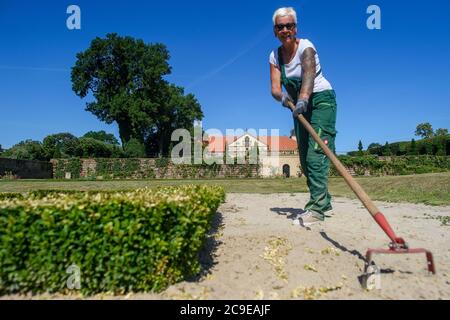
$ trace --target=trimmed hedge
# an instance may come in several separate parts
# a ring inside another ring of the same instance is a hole
[[[25,293],[67,293],[66,283],[70,275],[66,271],[73,263],[81,269],[81,293],[89,295],[104,292],[112,292],[118,294],[130,292],[159,291],[174,283],[199,272],[198,254],[204,243],[213,215],[226,196],[222,187],[202,186],[161,187],[155,190],[142,189],[131,192],[92,192],[88,193],[74,192],[70,193],[38,192],[25,195],[5,194],[0,201],[0,294]]]

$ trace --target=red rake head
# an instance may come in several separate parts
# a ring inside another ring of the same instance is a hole
[[[366,268],[372,264],[372,258],[373,254],[409,254],[424,253],[426,254],[427,264],[428,271],[433,274],[436,274],[436,270],[435,267],[432,253],[428,250],[421,248],[415,248],[411,249],[404,243],[400,247],[398,243],[392,243],[389,245],[389,249],[368,249],[366,256]]]
[[[432,253],[428,250],[421,248],[410,249],[403,238],[397,237],[384,216],[380,211],[373,216],[375,220],[391,240],[392,241],[389,246],[389,249],[368,249],[366,255],[366,259],[367,263],[366,268],[372,264],[372,258],[373,254],[404,254],[425,253],[426,255],[428,271],[433,274],[437,273],[436,272]]]

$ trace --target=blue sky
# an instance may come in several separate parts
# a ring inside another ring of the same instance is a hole
[[[279,129],[281,134],[288,135],[293,125],[291,115],[271,97],[268,58],[271,51],[279,45],[272,33],[272,13],[280,6],[293,6],[299,14],[299,37],[311,39],[318,51],[324,74],[336,91],[338,104],[337,132],[337,153],[354,150],[361,138],[365,148],[371,142],[381,143],[412,139],[417,123],[430,122],[434,128],[450,128],[450,23],[450,2],[445,0],[413,1],[402,0],[374,1],[355,0],[247,1],[230,0],[226,1],[143,1],[139,0],[117,1],[56,1],[44,0],[38,1],[0,0],[0,143],[5,149],[24,139],[41,140],[50,133],[69,132],[79,136],[91,130],[104,130],[118,136],[117,126],[103,123],[84,110],[86,101],[77,97],[71,89],[70,70],[74,64],[76,53],[86,50],[94,36],[104,37],[110,31],[143,39],[147,43],[161,42],[168,46],[171,56],[172,75],[166,77],[169,81],[185,87],[187,92],[195,94],[204,112],[203,129],[218,128],[224,132],[228,128]],[[71,3],[81,7],[81,30],[68,30],[66,26],[66,9]],[[370,30],[366,27],[367,7],[376,3],[381,9],[381,30]]]

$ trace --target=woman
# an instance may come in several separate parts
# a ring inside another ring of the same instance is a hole
[[[326,212],[331,210],[331,196],[328,191],[328,183],[329,161],[323,151],[297,119],[298,114],[302,114],[308,121],[324,142],[334,151],[336,113],[336,105],[335,94],[330,84],[323,75],[318,55],[314,46],[309,40],[297,38],[297,16],[294,8],[280,8],[273,15],[274,33],[282,45],[270,54],[270,67],[272,95],[276,100],[281,101],[283,106],[288,107],[287,101],[291,101],[296,106],[294,112],[294,127],[298,145],[302,170],[307,179],[307,183],[310,193],[310,199],[298,220],[304,227],[324,220]],[[287,92],[281,91],[283,86]]]

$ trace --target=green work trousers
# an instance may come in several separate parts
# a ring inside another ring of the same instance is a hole
[[[324,220],[325,216],[325,212],[332,209],[331,202],[331,196],[328,190],[329,160],[319,145],[314,140],[298,120],[294,118],[294,128],[299,149],[302,172],[306,177],[308,187],[310,191],[310,201],[305,205],[305,210],[311,210],[315,212],[320,219]],[[335,152],[335,141],[336,131],[335,127],[336,121],[336,108],[337,110],[336,98],[334,90],[328,90],[316,93],[313,93],[308,104],[308,111],[304,115],[319,136],[332,151]]]

